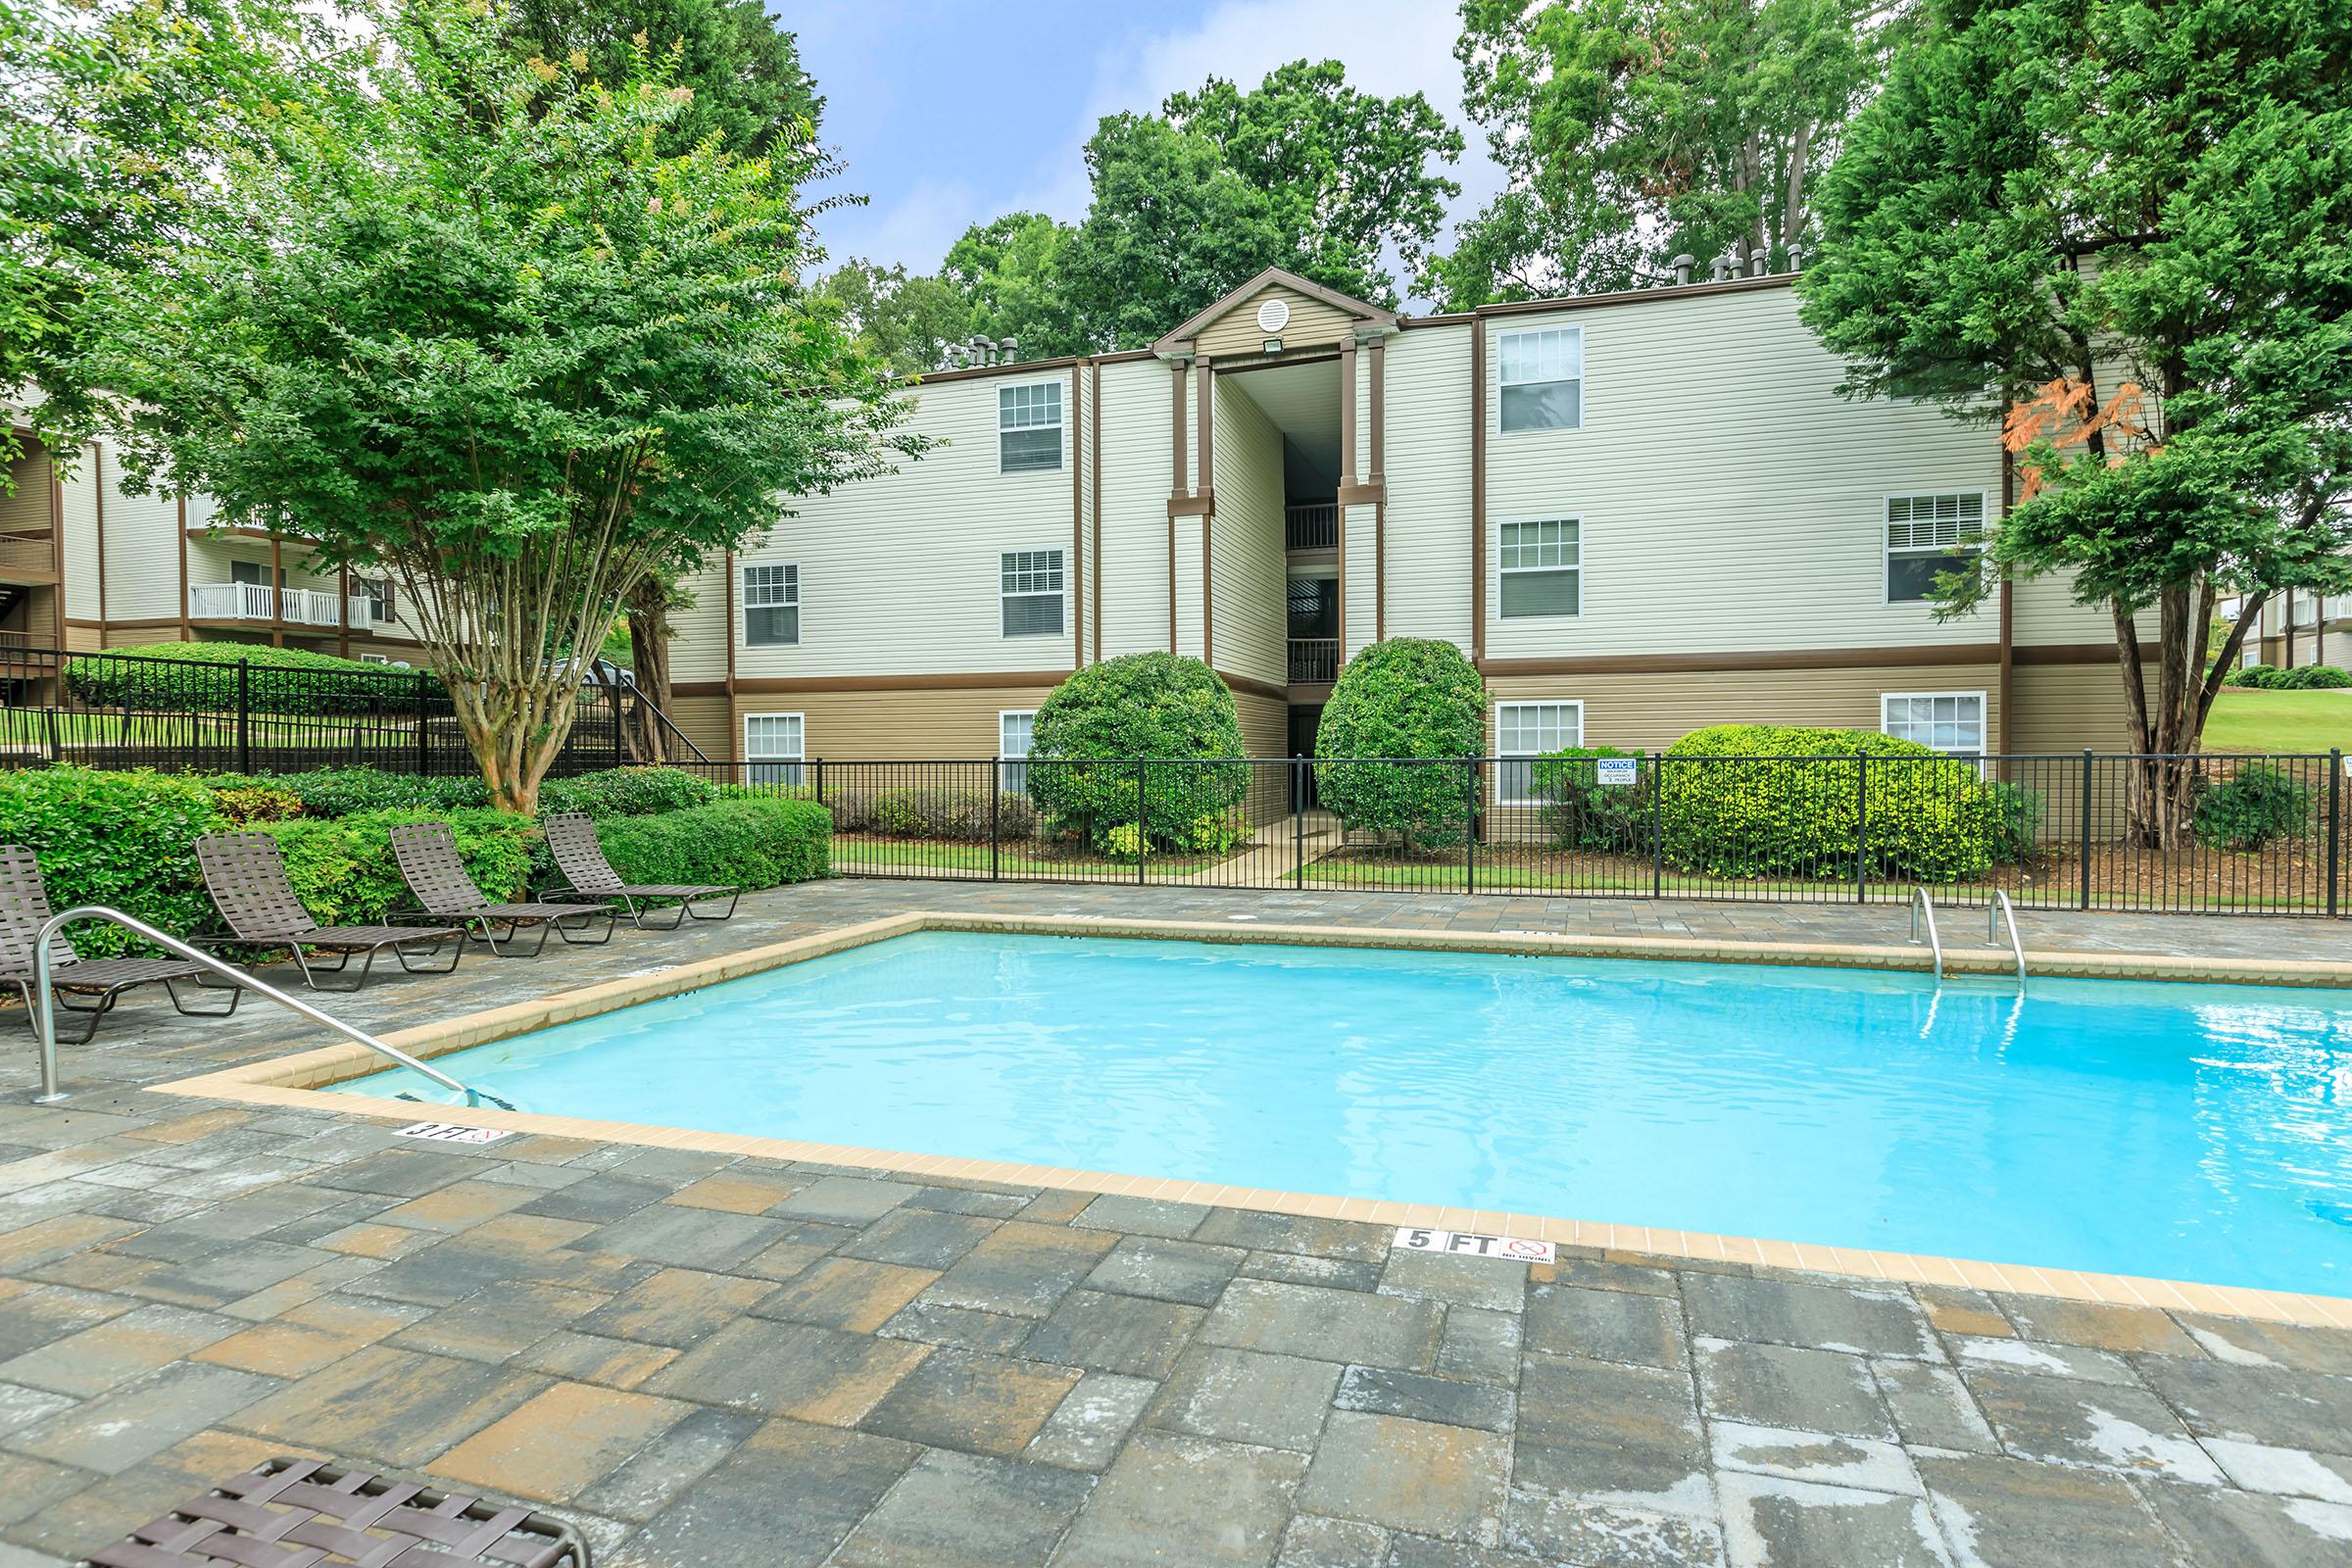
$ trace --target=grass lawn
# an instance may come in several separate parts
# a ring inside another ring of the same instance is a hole
[[[2203,735],[2202,750],[2225,753],[2325,753],[2335,747],[2352,753],[2352,690],[2272,691],[2230,688],[2218,697]]]

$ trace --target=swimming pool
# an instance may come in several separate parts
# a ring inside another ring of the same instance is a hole
[[[1864,970],[924,931],[439,1057],[435,1064],[538,1112],[1264,1188],[1508,1210],[1721,1234],[2332,1295],[2352,1295],[2352,992],[2036,978],[2022,1001],[2011,986]],[[344,1083],[342,1092],[383,1096],[422,1086],[397,1071]]]

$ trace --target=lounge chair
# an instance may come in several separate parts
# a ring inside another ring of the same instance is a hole
[[[401,873],[426,915],[461,924],[498,956],[540,956],[552,929],[568,945],[602,945],[611,939],[617,912],[609,905],[590,906],[577,903],[492,903],[479,891],[460,857],[454,832],[447,822],[431,821],[395,825],[389,836]],[[518,929],[527,923],[539,926],[537,943],[527,951],[519,948]],[[604,930],[594,938],[573,934],[593,924],[601,913]],[[502,947],[499,931],[503,927],[508,945]]]
[[[465,932],[449,926],[321,926],[312,918],[291,887],[277,841],[262,833],[229,833],[201,836],[196,845],[200,868],[210,897],[229,930],[229,935],[195,939],[198,946],[249,948],[289,953],[314,990],[357,990],[364,986],[379,954],[389,949],[407,973],[441,973],[453,971],[463,955]],[[410,949],[433,950],[454,944],[449,963],[436,967],[411,963]],[[343,974],[354,955],[366,955],[363,967],[351,985],[324,985],[319,976]],[[339,954],[335,966],[313,965],[311,951]]]
[[[675,929],[686,918],[719,921],[732,917],[741,889],[725,885],[625,884],[605,858],[591,818],[584,813],[557,813],[544,818],[542,826],[551,854],[569,886],[540,890],[538,898],[562,901],[610,903],[616,899],[636,926],[647,928],[646,916],[662,906],[675,906],[672,920],[654,929]],[[712,901],[725,896],[726,909],[714,915],[694,908],[696,902]]]
[[[91,1039],[102,1016],[112,1009],[124,992],[149,984],[163,984],[176,1010],[186,1015],[220,1017],[233,1013],[242,995],[240,987],[224,986],[229,1002],[225,1008],[190,1008],[177,990],[181,982],[204,986],[205,969],[184,959],[128,957],[82,959],[62,932],[53,942],[50,983],[61,1013],[74,1013],[88,1020],[77,1035],[59,1032],[59,1039],[78,1045]],[[22,846],[0,846],[0,985],[13,986],[26,1004],[27,1021],[35,1026],[35,951],[38,932],[53,914],[34,852]],[[75,1004],[72,997],[95,997],[90,1004]]]

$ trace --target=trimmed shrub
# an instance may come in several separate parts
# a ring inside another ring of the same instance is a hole
[[[1484,751],[1486,699],[1483,681],[1466,657],[1449,640],[1401,638],[1372,644],[1342,666],[1319,724],[1315,775],[1319,799],[1351,827],[1396,832],[1407,847],[1458,844],[1465,839],[1472,802],[1461,767],[1387,764],[1372,759],[1430,760],[1476,758]]]
[[[2257,689],[2266,688],[2280,673],[2276,667],[2264,662],[2256,664],[2235,666],[2227,672],[2223,684]]]
[[[965,842],[987,842],[990,836],[991,799],[985,791],[902,785],[879,791],[859,813],[870,830],[896,837]],[[1038,827],[1038,810],[1026,794],[1000,792],[995,800],[996,831],[1000,840],[1031,837]]]
[[[1654,768],[1638,767],[1634,786],[1600,784],[1597,760],[1636,758],[1638,754],[1608,747],[1570,748],[1546,755],[1533,763],[1533,787],[1552,847],[1646,856],[1650,849]]]
[[[1986,785],[1993,826],[1988,850],[1995,864],[2022,864],[2032,859],[2039,844],[2038,832],[2043,819],[2045,805],[2043,795],[2014,784],[1995,781]]]
[[[1722,877],[1851,875],[1854,865],[1859,808],[1868,807],[1867,866],[1873,875],[1942,883],[1980,876],[1989,869],[2005,834],[2000,807],[1974,762],[1945,756],[1924,745],[1858,730],[1726,724],[1694,731],[1669,748],[1661,770],[1659,815],[1666,856],[1680,866]]]
[[[416,907],[400,872],[388,838],[392,827],[413,821],[441,820],[452,826],[461,857],[477,885],[495,903],[519,895],[532,859],[535,824],[515,814],[481,808],[443,811],[410,808],[369,811],[329,819],[304,818],[257,824],[254,829],[278,840],[290,882],[312,915],[322,924],[362,924],[381,921],[396,911]]]
[[[411,704],[418,676],[414,671],[387,671],[386,667],[295,648],[244,643],[197,641],[113,648],[71,661],[65,673],[68,686],[90,707],[233,710],[237,701],[235,666],[241,662],[269,676],[252,683],[250,698],[256,711],[363,711],[379,703]],[[440,696],[439,682],[427,673],[422,678],[430,695]],[[207,672],[187,669],[187,664],[216,666]],[[172,665],[146,661],[173,661]]]
[[[272,775],[213,774],[203,780],[217,791],[265,787],[293,796],[304,816],[328,819],[383,810],[441,811],[488,808],[488,788],[478,776],[424,776],[386,772],[368,767],[340,767]]]
[[[599,840],[614,869],[628,882],[733,885],[749,891],[828,876],[832,821],[825,809],[812,802],[769,797],[746,797],[656,815],[610,817],[597,822]]]
[[[655,814],[714,804],[722,795],[716,783],[679,768],[661,766],[623,766],[544,782],[537,801],[541,814],[580,811],[595,817]]]
[[[2352,687],[2352,673],[2336,666],[2322,664],[2313,664],[2278,670],[2268,683],[2269,690],[2331,690]]]
[[[54,909],[88,903],[111,905],[177,936],[201,930],[213,911],[196,869],[194,839],[227,825],[217,812],[213,793],[193,779],[145,771],[102,771],[62,764],[0,773],[0,843],[22,844],[36,852]],[[87,957],[120,955],[133,944],[120,928],[93,923],[69,933],[76,951]]]
[[[1077,670],[1051,693],[1035,716],[1026,792],[1055,830],[1082,835],[1098,849],[1109,851],[1112,827],[1136,823],[1139,807],[1135,760],[1187,760],[1229,764],[1156,770],[1142,789],[1143,827],[1147,848],[1193,850],[1201,816],[1224,817],[1247,796],[1250,771],[1234,700],[1224,681],[1202,662],[1161,652],[1117,658]]]
[[[2255,762],[2242,765],[2231,778],[2209,786],[2200,794],[2192,818],[2192,828],[2199,841],[2210,848],[2237,851],[2258,851],[2276,839],[2302,835],[2312,823],[2313,795],[2306,785],[2273,764]]]
[[[259,783],[231,784],[216,783],[212,787],[215,806],[222,819],[232,826],[239,827],[296,817],[304,814],[303,801],[294,792],[279,787]]]

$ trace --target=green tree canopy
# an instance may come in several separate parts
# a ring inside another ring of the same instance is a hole
[[[1461,228],[1454,250],[1427,270],[1422,288],[1455,311],[1494,301],[1624,288],[1665,275],[1671,258],[1688,253],[1704,265],[1727,252],[1768,251],[1777,267],[1812,242],[1814,183],[1837,150],[1843,125],[1880,74],[1882,57],[1906,9],[1837,0],[1465,0],[1457,53],[1465,69],[1466,104],[1509,179],[1505,191]]]
[[[761,154],[781,140],[804,141],[812,137],[823,106],[813,81],[802,67],[794,34],[778,26],[760,0],[511,0],[512,9],[504,13],[510,37],[523,55],[571,65],[607,84],[633,79],[638,38],[659,58],[676,47],[668,80],[694,94],[662,130],[658,144],[666,153],[680,153],[715,133],[729,151]]]
[[[968,332],[998,340],[1013,337],[1023,359],[1050,358],[1085,352],[1092,347],[1074,317],[1065,284],[1064,251],[1073,229],[1043,214],[1022,212],[971,226],[947,253],[941,280],[957,291],[968,307]]]
[[[685,571],[776,521],[783,497],[826,491],[921,445],[896,432],[892,382],[797,285],[813,244],[794,184],[815,154],[806,141],[779,141],[765,158],[743,159],[710,142],[668,156],[658,145],[688,100],[640,48],[627,78],[607,84],[573,63],[518,62],[496,18],[460,0],[410,0],[369,42],[317,62],[252,114],[231,106],[173,175],[194,190],[173,242],[142,250],[93,372],[129,401],[125,461],[136,478],[167,468],[217,498],[222,519],[309,534],[324,563],[390,572],[500,806],[526,810],[570,723],[579,682],[552,667],[564,650],[600,647],[620,604],[648,574]]]
[[[2352,579],[2352,11],[2337,0],[1935,0],[1925,39],[1849,129],[1847,150],[1822,189],[1827,256],[1801,282],[1805,318],[1849,364],[1848,391],[1934,396],[1963,415],[1985,416],[1984,388],[1997,389],[2024,487],[1986,547],[1996,575],[2070,574],[2076,599],[2110,612],[2134,747],[2145,753],[2189,753],[2261,603],[2290,586],[2341,593]],[[2135,800],[2141,831],[2167,844],[2182,829],[2194,785],[2187,769],[2150,764]],[[1955,612],[1988,592],[1983,573],[1959,573],[1943,587]],[[2215,647],[2208,636],[2218,600],[2245,595],[2236,625]]]

